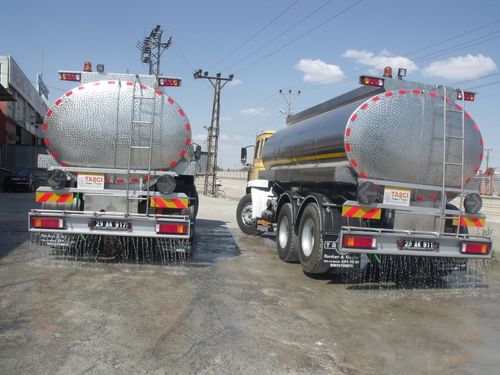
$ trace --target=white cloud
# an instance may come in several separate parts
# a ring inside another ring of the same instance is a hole
[[[229,82],[228,81],[228,86],[237,86],[241,85],[243,81],[238,79],[234,79]]]
[[[329,64],[319,59],[301,59],[295,66],[296,69],[302,71],[304,74],[303,81],[308,82],[326,84],[334,83],[340,81],[344,76],[344,74],[339,66],[333,64]]]
[[[192,141],[199,143],[205,141],[207,139],[207,135],[206,133],[204,134],[197,134],[193,136],[192,137]]]
[[[424,75],[432,77],[440,77],[451,80],[472,80],[480,78],[492,72],[496,71],[497,68],[495,62],[489,57],[480,54],[475,56],[469,54],[465,56],[452,57],[446,60],[442,60],[433,62],[423,70]]]
[[[241,109],[239,113],[247,116],[260,115],[264,114],[266,112],[265,108],[259,107],[250,107],[252,108]]]
[[[357,63],[369,67],[368,73],[382,75],[384,67],[388,66],[392,67],[396,72],[398,68],[405,67],[409,72],[418,70],[417,66],[413,61],[406,57],[402,56],[397,56],[386,50],[382,51],[377,55],[372,52],[365,50],[347,49],[342,56],[346,58],[352,59]]]

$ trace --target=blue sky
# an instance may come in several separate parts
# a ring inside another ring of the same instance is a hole
[[[210,124],[213,89],[205,80],[193,80],[193,70],[204,69],[212,73],[235,74],[235,81],[222,90],[219,165],[228,168],[239,167],[239,148],[253,142],[258,130],[283,128],[286,120],[279,110],[285,110],[286,102],[277,90],[301,90],[301,95],[293,97],[293,109],[297,111],[319,103],[356,87],[359,74],[381,70],[386,65],[409,67],[408,80],[475,89],[478,93],[476,101],[467,107],[481,129],[487,147],[493,149],[489,163],[500,168],[500,4],[497,0],[456,1],[356,0],[338,0],[168,1],[24,1],[3,2],[1,9],[3,34],[0,44],[0,55],[11,55],[33,82],[37,72],[42,71],[53,101],[73,86],[69,83],[58,81],[57,69],[80,70],[85,60],[105,64],[107,71],[145,73],[148,67],[140,62],[136,42],[146,36],[155,25],[161,25],[166,36],[173,35],[173,45],[162,57],[161,69],[164,74],[183,77],[183,87],[166,90],[185,110],[192,124],[194,140],[202,145],[206,138],[204,127]]]

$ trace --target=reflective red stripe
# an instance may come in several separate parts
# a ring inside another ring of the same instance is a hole
[[[362,172],[360,172],[360,177],[363,178],[368,178],[368,175],[366,173]]]
[[[182,108],[179,108],[178,112],[181,117],[184,117],[185,115],[185,113]]]
[[[399,90],[399,94],[403,95],[406,94],[407,94],[407,90],[401,89],[403,90]]]
[[[352,122],[356,121],[357,117],[357,115],[355,114],[353,114],[350,120]]]
[[[349,137],[351,133],[351,128],[346,128],[346,134],[345,132],[346,137]]]
[[[71,193],[69,194],[63,194],[58,198],[56,202],[59,203],[69,202],[67,201],[74,196],[73,195],[72,193]]]
[[[48,126],[47,123],[43,123],[42,126],[42,131],[45,132],[48,130]]]
[[[47,147],[50,147],[51,146],[51,142],[49,138],[44,138],[44,142]]]
[[[73,91],[69,91],[64,95],[68,97],[72,95],[73,93]]]
[[[189,137],[188,136],[185,140],[185,145],[189,145],[191,142],[191,138]]]
[[[58,106],[61,104],[62,100],[60,97],[59,100],[58,98],[55,102],[55,105]]]
[[[346,212],[345,212],[344,216],[349,217],[351,217],[355,215],[360,209],[360,207],[352,207]]]
[[[372,208],[364,214],[363,217],[368,219],[371,218],[379,213],[379,209],[375,208]]]
[[[357,167],[358,165],[357,161],[353,159],[351,160],[351,164],[353,167]]]
[[[361,110],[365,110],[368,106],[368,103],[364,103],[360,108]]]
[[[173,98],[169,97],[168,96],[167,100],[170,104],[174,104],[174,102]]]
[[[190,123],[186,123],[185,127],[186,131],[190,131],[191,129]]]
[[[46,114],[46,117],[51,117],[51,116],[53,113],[52,109],[49,109]]]
[[[51,150],[50,154],[54,159],[58,159],[58,154],[56,152],[52,151]]]
[[[175,167],[177,164],[177,162],[173,161],[169,163],[170,168],[171,167]]]
[[[351,150],[351,146],[349,142],[345,143],[345,148],[347,152],[350,152]]]
[[[44,193],[39,199],[38,201],[41,202],[46,202],[52,195],[52,193]]]
[[[380,97],[378,96],[374,96],[371,100],[374,102],[376,102],[380,100]]]

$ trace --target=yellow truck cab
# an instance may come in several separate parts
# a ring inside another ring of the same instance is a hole
[[[263,163],[262,156],[264,146],[267,141],[276,131],[271,130],[267,130],[258,134],[256,138],[255,145],[246,146],[241,149],[241,161],[243,165],[247,165],[249,167],[247,179],[247,182],[260,179],[260,173],[266,169]],[[252,200],[249,188],[247,184],[246,194],[240,199],[237,210],[237,220],[240,228],[244,233],[251,234],[257,234],[257,222],[255,218],[252,218]],[[247,152],[250,147],[254,147],[254,155],[251,163],[247,163]]]

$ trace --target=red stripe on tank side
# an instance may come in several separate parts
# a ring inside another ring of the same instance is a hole
[[[391,91],[386,92],[384,95],[387,97],[389,97],[393,96],[393,92]]]
[[[378,96],[374,96],[371,100],[374,102],[376,102],[380,100],[380,97]]]
[[[68,97],[72,95],[73,93],[73,91],[67,91],[69,92],[65,93],[65,96]]]
[[[351,128],[346,128],[346,132],[345,133],[346,137],[349,137],[351,134]]]
[[[359,173],[361,174],[359,174],[361,178],[368,178],[368,175],[366,173],[362,172]]]
[[[349,142],[345,143],[345,148],[347,152],[350,152],[351,150],[351,146]]]
[[[356,160],[352,159],[351,161],[351,165],[356,168],[358,165],[358,164]]]
[[[354,113],[350,119],[351,123],[352,122],[356,121],[357,117],[356,113],[355,115]]]
[[[46,146],[46,147],[50,147],[51,146],[51,142],[49,138],[44,138],[44,142]]]
[[[185,140],[185,145],[189,145],[191,142],[191,138],[189,137],[188,136]]]
[[[401,89],[403,90],[399,90],[399,94],[402,95],[407,94],[407,90]]]
[[[170,168],[171,167],[175,167],[177,164],[177,162],[173,161],[169,163]]]
[[[368,106],[368,103],[364,103],[360,108],[361,110],[365,110]]]
[[[53,151],[51,151],[50,154],[54,159],[58,159],[58,157],[59,157],[57,153]]]
[[[62,103],[62,98],[60,98],[55,101],[55,105],[58,106]]]
[[[191,129],[190,123],[186,123],[185,127],[186,131],[190,131]]]
[[[42,126],[42,131],[45,132],[48,130],[48,125],[47,123],[43,123]]]
[[[433,92],[429,92],[429,96],[434,97],[438,97],[439,95],[437,93]]]
[[[51,117],[53,113],[53,110],[51,109],[49,109],[46,114],[46,117]]]

